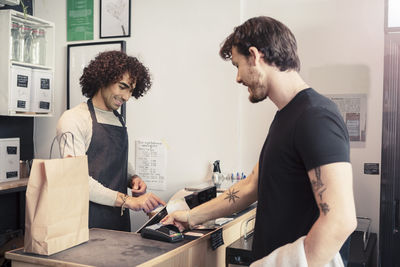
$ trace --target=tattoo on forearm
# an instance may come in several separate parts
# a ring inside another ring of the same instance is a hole
[[[325,190],[327,189],[325,188],[324,188],[319,192],[318,193],[318,194],[320,198],[321,202],[322,200],[322,195]]]
[[[229,203],[232,201],[234,204],[237,198],[238,200],[239,198],[239,196],[237,196],[237,192],[238,194],[239,190],[237,190],[236,191],[232,188],[230,188],[230,189],[226,191],[227,196],[223,199],[228,199]]]
[[[321,209],[321,210],[324,214],[325,216],[329,211],[330,210],[329,207],[327,203],[320,203],[319,205]]]
[[[312,190],[313,188],[314,193],[318,195],[321,202],[323,201],[323,194],[326,190],[327,189],[325,184],[322,182],[321,175],[321,171],[320,167],[316,167],[315,170],[316,180],[311,179]],[[326,203],[319,203],[320,208],[322,213],[325,215],[329,212],[330,209],[328,204]]]

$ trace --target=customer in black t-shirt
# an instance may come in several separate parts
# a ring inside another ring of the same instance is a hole
[[[237,82],[248,87],[249,99],[253,104],[269,97],[278,109],[261,152],[260,158],[251,175],[233,186],[219,197],[189,211],[179,211],[171,214],[164,219],[164,223],[173,223],[182,228],[195,225],[213,218],[225,216],[241,209],[258,200],[253,249],[255,260],[261,259],[280,247],[303,238],[305,256],[308,266],[323,266],[335,257],[345,241],[356,227],[356,219],[352,183],[352,170],[349,158],[349,139],[346,127],[335,104],[309,87],[299,75],[300,64],[297,54],[297,47],[295,37],[285,25],[269,17],[255,17],[235,28],[233,32],[224,42],[220,50],[221,57],[232,62],[237,68]]]

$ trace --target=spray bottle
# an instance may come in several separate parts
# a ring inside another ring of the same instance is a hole
[[[224,178],[223,174],[221,173],[220,164],[219,165],[220,161],[219,160],[215,160],[213,164],[213,169],[212,180],[214,184],[215,184],[217,188],[220,188],[220,186]]]

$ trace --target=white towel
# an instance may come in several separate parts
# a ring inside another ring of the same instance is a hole
[[[308,267],[304,247],[304,243],[305,235],[294,242],[285,245],[276,249],[271,253],[265,257],[259,260],[252,263],[250,267]],[[344,267],[339,251],[332,260],[323,267]]]

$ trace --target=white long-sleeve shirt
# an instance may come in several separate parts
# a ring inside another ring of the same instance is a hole
[[[81,103],[75,107],[64,112],[60,118],[57,125],[56,131],[59,141],[60,152],[63,158],[69,155],[74,156],[78,156],[85,155],[89,147],[92,136],[92,121],[88,107],[86,103]],[[89,176],[89,199],[93,202],[104,205],[113,206],[117,197],[118,192],[104,186],[96,180]],[[122,127],[122,126],[119,120],[112,111],[106,111],[98,109],[94,107],[98,123],[114,125]],[[130,177],[134,174],[134,170],[131,164],[128,161],[128,177]],[[67,138],[60,138],[62,134],[70,131],[74,137],[73,142],[70,134],[63,135]]]

